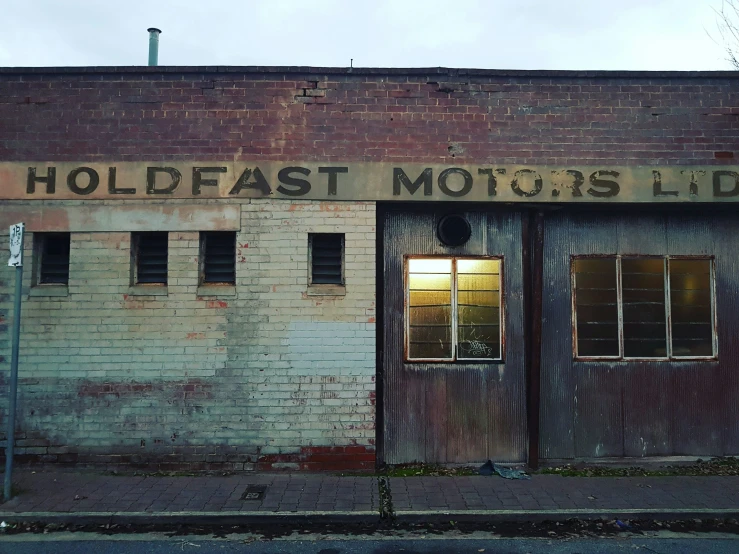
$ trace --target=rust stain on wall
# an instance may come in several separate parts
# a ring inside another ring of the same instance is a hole
[[[286,469],[313,470],[324,471],[348,469],[363,470],[373,470],[375,465],[375,448],[358,445],[348,446],[311,446],[301,447],[299,452],[294,453],[259,455],[256,464],[256,469],[263,471]]]
[[[77,389],[77,397],[82,398],[102,398],[113,397],[117,398],[139,396],[146,396],[156,393],[164,393],[172,399],[188,399],[201,398],[208,399],[213,398],[212,385],[199,379],[190,379],[185,381],[153,382],[105,382],[81,381]]]

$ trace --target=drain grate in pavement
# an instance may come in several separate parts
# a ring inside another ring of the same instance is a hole
[[[242,500],[259,500],[263,499],[267,489],[267,485],[248,485],[241,497]]]

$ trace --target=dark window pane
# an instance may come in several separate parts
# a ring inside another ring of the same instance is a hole
[[[220,283],[231,284],[235,283],[235,258],[236,236],[234,232],[210,232],[204,234],[203,241],[203,283]]]
[[[343,234],[313,234],[311,237],[311,284],[343,284],[342,266],[343,248]]]
[[[672,356],[713,356],[713,330],[711,280],[711,260],[669,260],[672,333]]]
[[[624,258],[621,265],[622,274],[623,325],[624,339],[624,357],[667,357],[665,297],[665,262],[663,258]]]
[[[39,280],[39,284],[68,284],[69,272],[70,246],[70,233],[51,233],[38,235],[41,242],[40,265],[38,276]]]
[[[578,335],[578,356],[584,357],[613,356],[618,354],[619,348],[618,340],[609,339],[605,340],[601,339],[596,340],[590,339],[581,339]],[[609,354],[603,354],[603,352],[607,352]]]
[[[136,283],[141,284],[167,284],[167,276],[168,238],[166,232],[153,232],[151,233],[138,233],[134,235],[134,246],[136,249]]]
[[[666,341],[662,339],[656,340],[646,338],[628,339],[624,338],[624,347],[625,357],[634,358],[663,358],[667,356],[666,347]]]
[[[577,336],[577,356],[600,357],[619,357],[618,313],[617,296],[617,272],[616,257],[612,258],[580,258],[574,260],[576,314]]]

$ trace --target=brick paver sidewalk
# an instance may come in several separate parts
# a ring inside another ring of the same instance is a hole
[[[227,511],[270,512],[312,512],[317,511],[372,512],[379,513],[377,480],[372,477],[344,477],[310,474],[244,474],[233,476],[123,476],[82,473],[22,471],[14,475],[14,483],[20,494],[5,504],[0,504],[0,512],[217,512]],[[248,485],[267,485],[262,499],[242,499]]]
[[[380,489],[386,495],[381,507],[400,517],[411,514],[448,513],[466,514],[545,513],[603,513],[607,511],[638,511],[668,513],[712,511],[739,516],[739,477],[634,477],[624,478],[535,475],[529,480],[513,481],[494,476],[377,478],[372,476],[338,476],[319,474],[243,474],[228,476],[119,476],[80,472],[20,470],[13,477],[20,494],[6,504],[0,504],[0,517],[7,518],[15,514],[65,513],[172,514],[187,512],[216,515],[220,513],[262,515],[286,513],[296,514],[323,513],[375,517],[381,512]],[[244,494],[248,485],[267,486],[263,498],[245,498]]]
[[[545,511],[568,510],[663,510],[668,511],[713,509],[739,512],[739,477],[566,477],[551,475],[535,475],[529,480],[509,480],[493,477],[418,477],[389,479],[394,512],[412,511],[519,510]]]

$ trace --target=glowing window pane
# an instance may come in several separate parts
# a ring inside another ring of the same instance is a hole
[[[451,313],[452,301],[452,268],[450,259],[410,259],[408,263],[409,293],[408,325],[409,339],[409,358],[420,359],[448,359],[452,357]]]
[[[457,323],[458,359],[487,359],[500,357],[500,260],[483,260],[461,259],[457,261]]]
[[[698,356],[713,356],[713,328],[710,260],[670,260],[670,299],[672,326],[672,352],[675,357]]]

